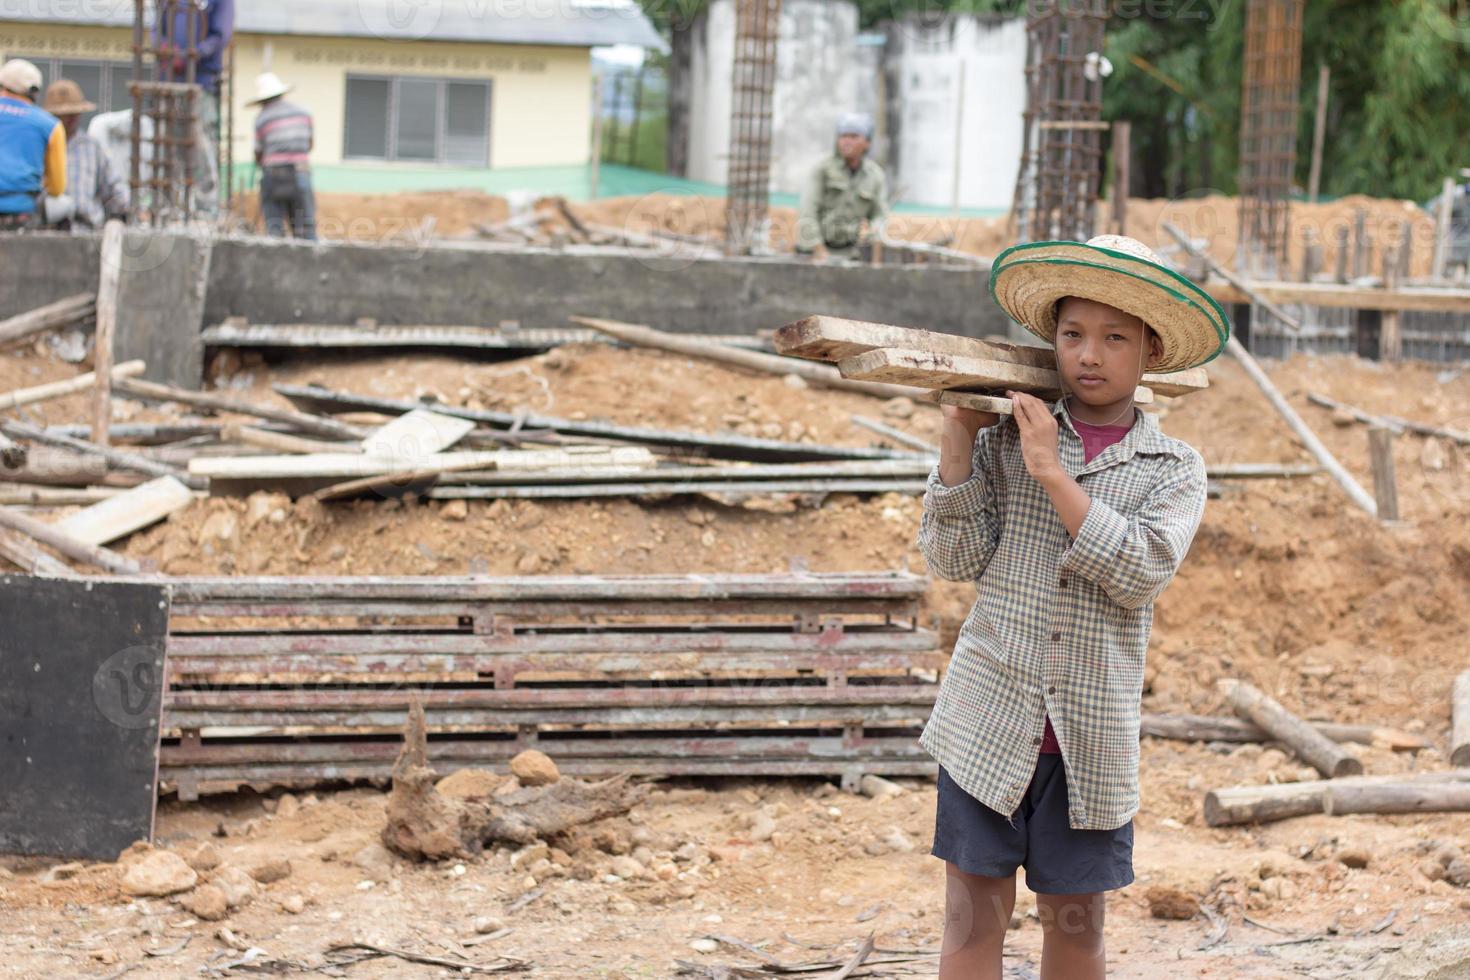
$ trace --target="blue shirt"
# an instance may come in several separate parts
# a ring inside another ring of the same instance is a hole
[[[55,117],[29,102],[0,96],[0,214],[22,214],[34,211],[43,185],[47,149],[52,133],[59,124]]]
[[[222,65],[223,53],[232,36],[235,17],[235,0],[205,0],[204,10],[195,14],[197,62],[195,80],[208,93],[216,93]],[[182,11],[174,15],[172,29],[164,29],[169,25],[160,24],[159,37],[167,39],[182,48],[187,44],[188,12]],[[183,75],[173,76],[171,67],[162,67],[163,77],[173,81],[184,81]]]

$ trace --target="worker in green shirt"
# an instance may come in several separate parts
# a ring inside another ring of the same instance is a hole
[[[873,134],[873,122],[867,114],[847,112],[838,119],[836,151],[815,168],[802,195],[795,250],[800,254],[820,256],[825,252],[835,258],[853,258],[860,241],[881,239],[882,228],[888,214],[887,183],[882,167],[866,157]]]

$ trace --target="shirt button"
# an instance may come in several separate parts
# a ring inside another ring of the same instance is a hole
[[[1043,742],[1041,737],[1034,738],[1034,744],[1039,745]]]
[[[1055,686],[1048,687],[1048,694],[1056,694],[1057,690]]]
[[[1068,581],[1065,577],[1060,579],[1060,583],[1059,584],[1061,588],[1066,588],[1068,585]]]
[[[1061,640],[1062,636],[1061,632],[1054,632],[1051,637],[1052,641],[1056,642]]]

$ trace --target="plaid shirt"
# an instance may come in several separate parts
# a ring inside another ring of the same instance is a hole
[[[933,573],[946,580],[974,580],[979,595],[963,626],[921,743],[963,790],[998,813],[1013,815],[1031,782],[1048,713],[1063,753],[1072,828],[1105,831],[1125,825],[1138,810],[1140,707],[1145,657],[1155,600],[1175,575],[1201,520],[1207,493],[1204,461],[1192,447],[1162,434],[1152,416],[1141,413],[1125,438],[1084,464],[1083,446],[1061,401],[1057,403],[1059,459],[1092,500],[1076,539],[1071,540],[1047,493],[1025,470],[1018,427],[1012,419],[982,430],[976,441],[971,479],[951,488],[940,484],[937,466],[929,479],[918,543]]]
[[[108,216],[126,214],[129,204],[129,186],[114,169],[101,143],[86,133],[80,131],[68,142],[68,188],[76,203],[76,221],[94,228],[102,228]]]

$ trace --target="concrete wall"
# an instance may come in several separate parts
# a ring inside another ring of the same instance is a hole
[[[834,148],[836,116],[859,105],[860,67],[855,52],[858,19],[856,6],[849,0],[784,0],[781,10],[777,54],[777,76],[773,96],[771,190],[797,194],[814,165]],[[687,177],[724,185],[727,179],[736,12],[734,0],[713,0],[693,26],[688,42],[688,70],[684,80],[689,106]]]
[[[591,49],[567,47],[393,41],[364,38],[345,39],[241,34],[236,35],[234,157],[237,162],[253,159],[253,122],[256,110],[244,104],[254,97],[254,80],[264,68],[269,46],[270,67],[297,88],[290,98],[313,111],[316,128],[315,164],[337,164],[343,160],[347,74],[485,79],[491,81],[490,156],[491,167],[580,165],[590,158]],[[131,63],[131,29],[4,22],[5,3],[0,3],[0,56],[27,55]],[[365,162],[364,167],[422,167],[434,164]]]
[[[1024,19],[976,15],[957,15],[937,20],[910,19],[888,24],[885,60],[890,150],[887,160],[891,180],[906,201],[944,207],[955,204],[955,178],[958,171],[958,205],[963,208],[1010,208],[1021,151],[1025,88],[1026,33]],[[959,93],[963,77],[963,104]]]

